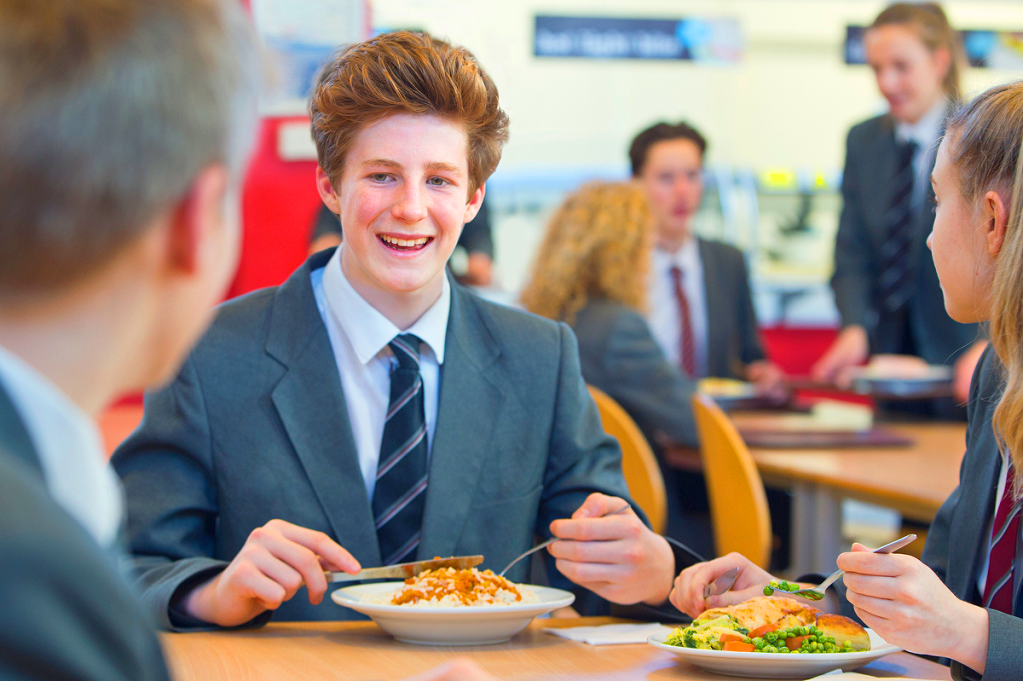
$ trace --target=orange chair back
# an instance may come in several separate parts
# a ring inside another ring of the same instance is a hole
[[[719,557],[736,551],[763,568],[768,569],[771,550],[771,523],[763,483],[755,464],[743,440],[728,417],[712,399],[705,395],[696,394],[691,400],[701,444],[700,448],[709,499],[716,551]]]
[[[587,386],[597,405],[605,432],[617,439],[622,450],[622,470],[632,498],[646,514],[654,531],[659,534],[663,534],[667,520],[667,500],[664,483],[658,462],[644,436],[632,418],[615,400],[602,391],[592,386]]]

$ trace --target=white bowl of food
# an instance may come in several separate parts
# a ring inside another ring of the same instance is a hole
[[[400,641],[428,645],[485,645],[503,643],[530,624],[535,617],[572,604],[575,596],[564,590],[532,585],[517,585],[488,571],[443,569],[424,572],[404,582],[387,582],[357,585],[338,589],[332,593],[332,599],[340,605],[369,616],[383,629]]]
[[[887,643],[874,632],[843,616],[824,613],[811,606],[784,597],[758,597],[734,606],[708,610],[687,627],[679,627],[668,636],[650,636],[648,643],[676,655],[694,665],[719,674],[758,678],[807,678],[835,670],[852,671],[901,649]]]

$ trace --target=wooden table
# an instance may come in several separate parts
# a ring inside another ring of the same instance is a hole
[[[960,464],[965,450],[965,423],[885,423],[881,427],[909,437],[913,442],[912,446],[818,449],[750,449],[751,454],[766,484],[789,488],[794,492],[792,569],[797,573],[834,571],[835,559],[844,548],[841,538],[841,500],[851,498],[891,508],[914,520],[929,522],[958,484]],[[699,462],[696,450],[675,449],[665,452],[669,465],[690,469]],[[772,415],[739,412],[732,416],[737,427],[764,427],[770,424]],[[775,415],[779,423],[783,417]]]
[[[430,647],[399,643],[370,622],[292,623],[273,624],[254,631],[175,634],[164,634],[162,639],[175,681],[251,681],[384,680],[399,679],[430,669],[457,656],[472,658],[491,673],[507,681],[531,679],[594,680],[624,680],[721,681],[724,677],[701,671],[666,652],[645,644],[592,647],[541,632],[543,627],[590,625],[612,622],[604,617],[560,620],[538,620],[507,644],[468,648]],[[902,652],[873,663],[860,672],[883,678],[951,679],[948,668]]]

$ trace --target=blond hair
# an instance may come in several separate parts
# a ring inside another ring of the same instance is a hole
[[[652,220],[645,194],[634,184],[601,182],[586,185],[568,197],[550,220],[533,267],[532,275],[522,294],[522,304],[530,311],[552,319],[573,323],[577,312],[592,298],[616,301],[642,312],[645,307],[647,274],[649,267],[649,252],[652,246]]]
[[[961,72],[966,68],[966,59],[960,35],[950,24],[945,13],[939,4],[932,2],[922,3],[896,3],[883,10],[868,28],[868,30],[890,25],[902,25],[912,27],[920,40],[931,53],[943,48],[948,49],[950,56],[950,65],[942,84],[945,95],[952,101],[958,101],[961,96]]]
[[[970,203],[977,201],[987,191],[998,191],[1008,205],[1008,217],[1004,241],[996,261],[991,294],[991,340],[994,350],[1004,366],[1004,390],[993,416],[993,425],[1000,446],[1008,450],[1017,471],[1023,470],[1023,163],[1023,80],[991,88],[958,110],[947,123],[946,143],[963,199]],[[1016,476],[1016,497],[1023,495],[1023,476]]]

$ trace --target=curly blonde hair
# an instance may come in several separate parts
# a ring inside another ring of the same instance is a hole
[[[635,184],[600,182],[585,185],[567,198],[549,222],[534,263],[531,278],[521,294],[521,302],[528,311],[553,319],[573,323],[577,313],[592,298],[616,301],[642,312],[646,303],[646,282],[653,237],[653,222],[645,194]]]

